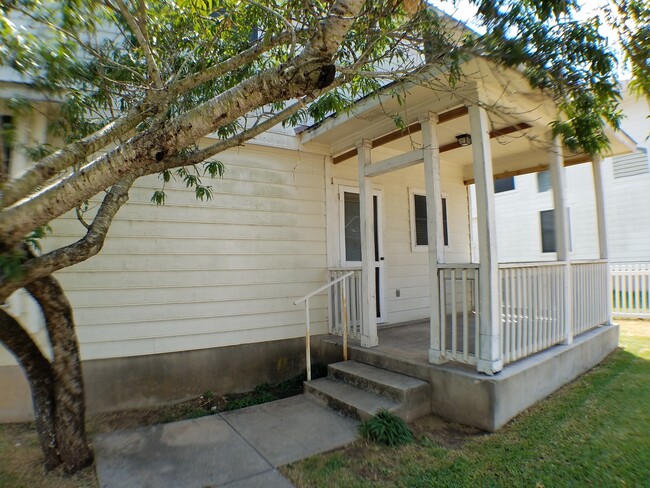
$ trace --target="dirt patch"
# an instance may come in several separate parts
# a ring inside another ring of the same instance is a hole
[[[438,416],[431,414],[416,420],[411,426],[416,437],[423,437],[428,439],[434,443],[451,450],[460,449],[465,443],[474,438],[489,434],[476,428],[466,426],[448,421]]]

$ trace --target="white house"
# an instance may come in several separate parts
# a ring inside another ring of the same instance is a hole
[[[568,221],[559,217],[555,223],[557,262],[500,265],[500,250],[511,238],[497,233],[497,205],[492,178],[547,167],[553,172],[555,206],[566,207],[564,166],[592,159],[587,155],[570,153],[549,136],[549,124],[556,114],[552,101],[529,86],[520,74],[477,59],[464,67],[472,75],[452,90],[439,73],[429,73],[429,86],[405,84],[403,105],[389,97],[361,101],[352,115],[333,117],[299,135],[276,129],[218,157],[226,164],[226,177],[213,181],[214,199],[204,204],[177,183],[168,188],[168,204],[160,209],[150,202],[152,192],[161,186],[156,176],[140,180],[112,227],[103,252],[90,260],[57,273],[74,307],[83,362],[88,410],[93,412],[164,403],[195,396],[206,390],[223,393],[294,375],[304,367],[305,312],[293,302],[351,269],[355,274],[346,280],[349,335],[359,343],[356,359],[373,362],[372,351],[393,357],[395,370],[424,378],[432,384],[431,408],[442,415],[487,429],[496,429],[518,412],[603,359],[617,344],[617,328],[609,324],[606,294],[606,252],[602,243],[590,263],[569,264]],[[24,375],[8,353],[0,349],[0,391],[11,392],[0,397],[0,421],[29,419],[31,402]],[[338,286],[309,300],[312,335],[340,332],[343,317]],[[423,323],[415,343],[382,350],[382,326]],[[43,323],[28,298],[17,293],[8,304],[36,338],[44,338]],[[58,247],[77,238],[84,231],[72,214],[53,222],[53,234],[44,245]],[[24,140],[44,140],[48,106],[38,113],[12,121]],[[471,220],[467,184],[476,183],[479,264],[472,263]],[[326,362],[341,356],[338,349],[314,339],[314,354]],[[630,152],[635,145],[625,135],[612,134],[612,155]],[[18,147],[11,152],[11,172],[19,172],[27,160]],[[398,113],[407,121],[407,130],[396,130],[391,115]],[[603,208],[602,179],[595,184],[596,208]],[[11,83],[2,83],[2,94],[25,88]],[[592,234],[603,236],[604,226],[593,222]],[[593,171],[602,176],[602,165],[596,159]]]

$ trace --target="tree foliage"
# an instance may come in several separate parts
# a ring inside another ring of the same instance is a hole
[[[438,67],[454,85],[463,77],[462,64],[475,55],[521,70],[532,84],[555,99],[559,112],[553,128],[570,147],[596,154],[607,146],[602,124],[617,126],[620,120],[616,54],[600,31],[603,20],[616,29],[637,90],[649,94],[648,37],[649,8],[645,0],[615,0],[602,18],[578,19],[578,0],[469,0],[478,10],[479,32],[455,25],[434,6],[456,2],[449,0],[426,4],[416,0],[263,0],[102,0],[9,0],[0,7],[0,67],[10,68],[55,109],[49,144],[24,149],[35,161],[23,175],[0,179],[0,302],[24,286],[46,311],[50,309],[58,288],[51,273],[94,256],[101,248],[112,221],[137,177],[159,173],[162,187],[153,194],[152,201],[160,205],[166,202],[165,184],[175,177],[194,189],[197,198],[210,200],[212,191],[205,178],[221,175],[224,166],[212,158],[282,122],[291,124],[316,122],[334,113],[349,111],[357,99],[392,89],[400,79],[421,80],[431,67]],[[34,399],[37,413],[46,417],[39,429],[49,466],[62,462],[73,470],[88,462],[62,453],[74,451],[61,433],[61,426],[47,419],[48,412],[39,401],[74,404],[80,397],[63,398],[56,386],[65,380],[78,363],[56,354],[78,355],[71,314],[53,314],[46,324],[51,341],[61,344],[51,361],[45,360],[33,341],[6,312],[0,311],[0,338],[27,370],[32,386],[42,378],[40,400]],[[78,242],[42,254],[35,248],[49,222],[74,209],[87,231]],[[33,109],[26,98],[5,101],[16,116]],[[89,223],[85,221],[86,201],[101,196],[101,204]],[[218,136],[209,146],[199,147],[199,140],[210,133]],[[84,410],[71,406],[70,415],[82,415]],[[57,310],[70,309],[66,300]]]

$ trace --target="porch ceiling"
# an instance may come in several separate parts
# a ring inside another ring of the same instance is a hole
[[[519,72],[502,68],[483,60],[474,59],[466,64],[463,70],[468,77],[453,88],[449,86],[444,72],[430,72],[417,82],[409,81],[391,89],[392,93],[399,92],[401,103],[396,96],[388,94],[376,98],[361,100],[350,114],[330,118],[319,125],[305,132],[303,142],[311,141],[328,145],[336,163],[355,157],[355,143],[361,139],[375,140],[374,147],[381,143],[382,148],[395,155],[422,148],[422,139],[417,116],[430,112],[451,115],[450,120],[440,121],[438,132],[442,163],[462,166],[466,183],[473,182],[472,147],[456,147],[456,135],[471,132],[468,114],[458,116],[459,109],[480,99],[482,105],[486,107],[492,128],[492,152],[494,175],[498,178],[544,170],[547,166],[550,124],[556,113],[552,100],[530,86]],[[611,144],[609,156],[634,151],[635,144],[626,134],[607,131]],[[589,155],[572,153],[565,147],[565,165],[590,161]],[[394,117],[400,117],[410,129],[402,135],[397,133]],[[524,131],[514,129],[525,126]]]

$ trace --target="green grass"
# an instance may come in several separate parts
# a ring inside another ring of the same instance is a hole
[[[467,436],[461,448],[449,449],[437,436],[421,430],[416,442],[399,448],[384,447],[360,441],[343,450],[315,457],[285,468],[285,472],[297,486],[350,487],[397,486],[402,487],[515,487],[650,486],[650,323],[628,321],[621,331],[621,348],[595,369],[519,416],[496,434],[480,436]]]

